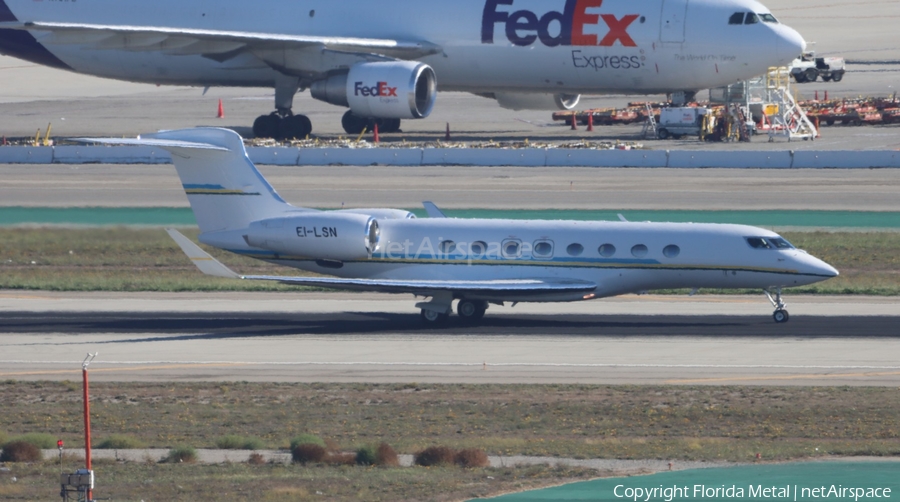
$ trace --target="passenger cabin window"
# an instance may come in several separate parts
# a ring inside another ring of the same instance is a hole
[[[471,243],[470,248],[471,255],[478,257],[483,256],[486,252],[487,248],[487,244],[482,241],[476,241]]]
[[[663,253],[666,257],[671,258],[675,258],[680,255],[680,250],[679,246],[675,245],[668,245],[663,249]]]
[[[584,248],[581,244],[575,243],[571,243],[567,248],[567,253],[571,256],[579,256],[584,252]]]
[[[521,242],[518,240],[511,239],[503,241],[502,246],[502,252],[504,257],[511,258],[516,258],[520,256],[521,252]]]
[[[533,251],[533,256],[539,258],[548,258],[552,256],[553,252],[553,243],[550,241],[544,240],[534,242]]]
[[[754,13],[747,13],[745,19],[744,24],[746,25],[750,25],[759,23],[759,17]]]
[[[739,25],[743,24],[744,17],[744,13],[740,12],[731,15],[729,19],[729,25]]]
[[[639,244],[632,247],[631,251],[632,255],[638,258],[642,258],[648,254],[648,250],[647,245]]]
[[[616,249],[614,245],[610,244],[602,244],[598,249],[598,253],[604,257],[609,258],[615,255]]]
[[[443,254],[448,254],[453,253],[456,249],[456,242],[449,240],[445,240],[440,243],[440,249]]]
[[[762,20],[763,22],[767,23],[778,24],[778,21],[772,14],[768,13],[766,14],[759,14],[759,16]]]

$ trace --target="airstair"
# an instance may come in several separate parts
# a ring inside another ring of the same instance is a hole
[[[656,139],[658,136],[658,125],[656,121],[654,111],[649,103],[645,105],[647,118],[644,124],[642,132],[642,138],[645,139],[651,138]]]
[[[768,129],[769,141],[773,142],[777,136],[786,136],[790,142],[795,139],[813,140],[818,136],[818,131],[808,117],[805,111],[798,104],[791,92],[790,83],[790,70],[785,67],[774,67],[769,69],[766,79],[767,102],[773,105],[773,113],[766,116],[771,125]]]

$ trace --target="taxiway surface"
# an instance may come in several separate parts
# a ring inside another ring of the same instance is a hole
[[[289,294],[176,294],[29,293],[3,292],[0,298],[0,379],[76,379],[85,352],[100,352],[91,378],[110,381],[147,381],[194,380],[515,383],[847,385],[900,385],[900,300],[890,298],[788,297],[793,319],[785,325],[774,324],[766,300],[754,297],[629,297],[566,305],[525,305],[492,308],[480,326],[466,326],[454,320],[438,330],[423,327],[407,296],[305,293]]]

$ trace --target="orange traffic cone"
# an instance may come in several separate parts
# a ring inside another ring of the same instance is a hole
[[[373,128],[374,138],[374,142],[379,144],[380,140],[379,131],[379,127],[377,121],[376,121]]]
[[[588,114],[588,121],[587,130],[588,132],[592,132],[594,131],[593,122],[593,114],[592,112]]]
[[[222,99],[219,99],[218,103],[217,118],[222,119],[220,118],[224,118],[224,109]]]
[[[577,130],[577,121],[576,114],[574,111],[571,116],[571,130]]]

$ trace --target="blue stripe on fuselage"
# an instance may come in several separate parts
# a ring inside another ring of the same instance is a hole
[[[60,69],[71,70],[73,69],[54,55],[38,42],[32,34],[27,31],[20,30],[0,29],[0,53],[35,63]],[[0,22],[14,22],[18,21],[4,0],[0,0]]]

